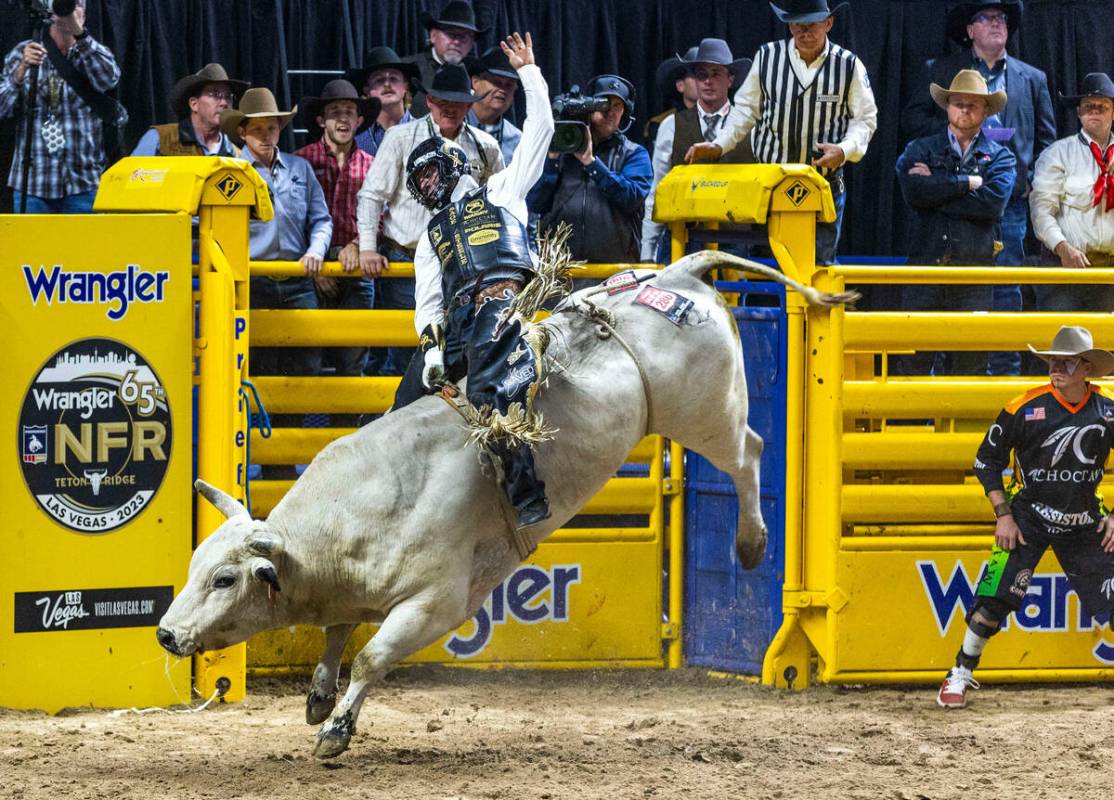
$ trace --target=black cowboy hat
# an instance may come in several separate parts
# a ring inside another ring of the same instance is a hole
[[[347,70],[344,75],[344,79],[354,85],[359,91],[363,90],[370,74],[376,70],[389,68],[399,70],[409,82],[419,80],[419,71],[416,64],[402,61],[395,51],[390,46],[380,46],[369,50],[364,56],[361,67]]]
[[[441,29],[451,27],[464,29],[477,33],[482,31],[476,27],[475,15],[472,5],[465,0],[450,0],[442,9],[439,16],[435,17],[428,12],[422,11],[421,18],[422,24],[428,30],[436,27]]]
[[[508,57],[498,45],[485,51],[479,58],[471,57],[465,58],[463,63],[472,77],[478,77],[485,73],[517,81],[521,81],[516,71],[510,64]]]
[[[180,118],[190,116],[189,99],[199,95],[201,90],[206,84],[215,83],[228,83],[234,96],[239,96],[251,86],[248,82],[229,78],[223,66],[218,63],[210,63],[201,68],[198,72],[178,80],[172,90],[170,97],[170,105],[176,117]]]
[[[467,70],[461,65],[446,64],[436,72],[429,86],[423,87],[428,96],[450,102],[459,102],[474,103],[486,97],[488,93],[480,94],[475,93]]]
[[[356,129],[356,133],[361,132],[372,125],[379,113],[382,103],[376,98],[363,98],[349,81],[342,79],[334,79],[325,84],[319,96],[304,96],[299,103],[308,129],[320,133],[322,128],[316,121],[329,103],[338,100],[350,100],[356,104],[358,115],[364,119],[363,123]]]
[[[1018,28],[1023,10],[1023,4],[1021,0],[982,0],[978,2],[960,2],[950,8],[947,13],[946,20],[946,28],[948,37],[953,41],[962,45],[969,45],[971,41],[967,34],[967,27],[970,23],[972,18],[981,10],[991,8],[1000,10],[1006,15],[1008,32],[1011,37]]]
[[[687,68],[685,62],[695,56],[698,47],[693,46],[687,50],[684,57],[672,56],[661,63],[657,68],[655,75],[655,82],[662,96],[670,103],[678,96],[675,87],[676,81],[684,77]]]
[[[752,60],[747,58],[735,59],[728,45],[724,40],[716,38],[704,38],[694,52],[690,49],[682,62],[687,68],[691,68],[697,64],[704,63],[725,66],[734,75],[745,74],[750,68]]]
[[[806,24],[824,21],[846,6],[847,2],[840,3],[834,8],[829,8],[828,0],[779,0],[780,5],[771,1],[770,5],[775,15],[782,22],[788,24]]]
[[[1088,98],[1103,97],[1114,100],[1114,82],[1106,73],[1094,72],[1086,75],[1082,83],[1080,95],[1065,95],[1059,92],[1059,100],[1065,106],[1071,108],[1077,107],[1081,101]]]

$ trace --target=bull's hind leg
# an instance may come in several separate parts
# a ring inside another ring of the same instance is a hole
[[[356,626],[355,624],[341,624],[325,627],[326,644],[322,657],[313,674],[310,689],[306,703],[306,722],[312,725],[320,724],[328,718],[336,703],[338,686],[339,669],[344,648]]]
[[[333,758],[346,750],[355,731],[360,709],[370,687],[403,659],[433,642],[462,623],[468,599],[468,587],[466,579],[448,591],[441,585],[437,596],[419,595],[400,603],[390,611],[378,631],[353,660],[351,679],[345,695],[318,733],[314,754],[319,758]]]

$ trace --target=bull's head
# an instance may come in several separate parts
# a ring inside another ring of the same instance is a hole
[[[226,516],[227,520],[198,546],[191,560],[187,582],[160,622],[157,634],[159,643],[172,654],[183,657],[208,649],[218,649],[243,641],[255,633],[273,625],[275,593],[281,591],[277,565],[282,555],[282,539],[269,529],[266,522],[253,520],[244,506],[227,494],[199,479],[195,484],[198,492]]]

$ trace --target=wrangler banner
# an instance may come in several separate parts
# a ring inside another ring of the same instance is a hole
[[[0,406],[2,425],[0,456],[6,526],[0,541],[0,706],[56,710],[68,706],[164,705],[191,700],[189,662],[168,665],[153,630],[183,581],[191,550],[191,360],[193,324],[190,265],[190,217],[186,214],[138,215],[0,216],[0,297],[4,326],[11,336]]]

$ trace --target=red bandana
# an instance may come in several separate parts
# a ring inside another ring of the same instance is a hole
[[[1104,194],[1106,199],[1104,211],[1114,210],[1114,175],[1108,174],[1108,169],[1114,154],[1114,143],[1109,144],[1104,155],[1095,141],[1090,143],[1090,148],[1093,156],[1099,167],[1099,175],[1094,186],[1094,206],[1099,206],[1102,202]]]

